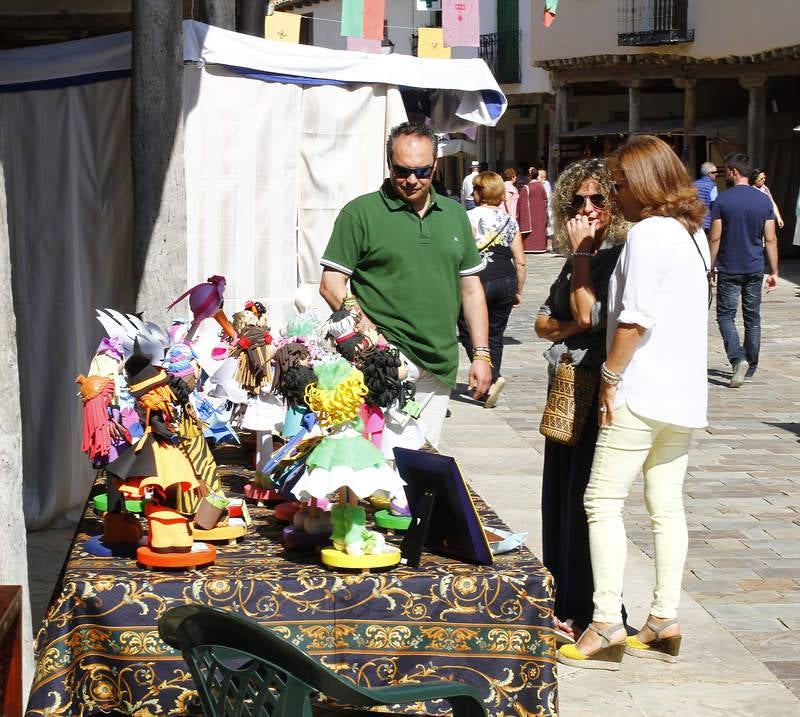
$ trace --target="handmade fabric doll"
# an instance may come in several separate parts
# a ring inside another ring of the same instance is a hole
[[[372,345],[369,339],[362,334],[357,332],[355,320],[350,311],[343,309],[333,313],[329,319],[327,336],[334,341],[336,351],[348,361],[353,362],[359,352],[368,348]]]
[[[349,554],[360,555],[369,547],[378,546],[378,539],[365,541],[362,514],[364,509],[356,510],[358,498],[377,493],[387,495],[402,489],[403,481],[386,463],[381,452],[359,434],[358,410],[367,392],[361,372],[343,359],[315,366],[317,381],[306,388],[306,399],[309,406],[317,415],[321,423],[330,433],[312,450],[307,459],[307,472],[295,485],[291,492],[300,499],[322,498],[339,489],[340,501],[333,509],[334,534],[338,536],[337,527],[344,527],[343,545]]]
[[[208,278],[207,282],[196,285],[185,292],[169,305],[167,309],[171,309],[183,299],[189,296],[189,304],[193,315],[193,319],[185,340],[190,341],[194,335],[200,323],[207,318],[213,317],[220,325],[225,333],[234,341],[236,337],[235,332],[223,310],[223,296],[226,283],[224,277],[215,275]]]

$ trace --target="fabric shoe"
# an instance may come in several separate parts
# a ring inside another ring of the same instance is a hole
[[[497,402],[505,387],[506,383],[505,378],[499,377],[495,383],[491,387],[487,397],[484,403],[484,408],[493,408],[496,406]]]
[[[741,387],[744,382],[749,366],[749,362],[745,359],[741,359],[734,364],[734,368],[732,376],[728,387],[735,388]]]

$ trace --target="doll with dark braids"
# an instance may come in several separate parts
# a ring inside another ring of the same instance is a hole
[[[310,366],[310,355],[308,347],[303,342],[295,341],[284,344],[277,351],[273,360],[275,364],[272,389],[284,397],[288,404],[283,431],[284,437],[291,437],[299,428],[302,417],[308,410],[305,395],[306,386],[316,381],[316,377]]]

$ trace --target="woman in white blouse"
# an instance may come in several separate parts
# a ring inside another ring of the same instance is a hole
[[[638,222],[630,231],[609,284],[607,337],[608,355],[601,369],[599,408],[600,431],[584,505],[587,514],[594,585],[594,620],[575,645],[562,646],[557,659],[573,666],[618,670],[623,654],[675,662],[681,641],[677,612],[688,540],[682,494],[692,430],[707,425],[707,324],[709,255],[701,224],[705,212],[680,161],[667,144],[654,136],[638,135],[608,159],[617,200],[627,220]],[[656,582],[648,618],[636,637],[628,637],[621,621],[621,600],[626,552],[626,536],[622,516],[623,505],[633,481],[641,470],[644,475],[644,496],[654,535]]]

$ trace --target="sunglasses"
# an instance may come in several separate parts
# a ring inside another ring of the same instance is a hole
[[[413,174],[418,179],[426,179],[431,177],[434,168],[433,165],[413,168],[395,164],[390,164],[391,168],[394,175],[399,178],[407,178]]]
[[[571,209],[576,212],[580,210],[585,206],[586,200],[589,200],[593,206],[598,209],[601,209],[605,207],[607,202],[607,197],[601,194],[594,194],[585,196],[576,194],[573,197],[571,201]]]

